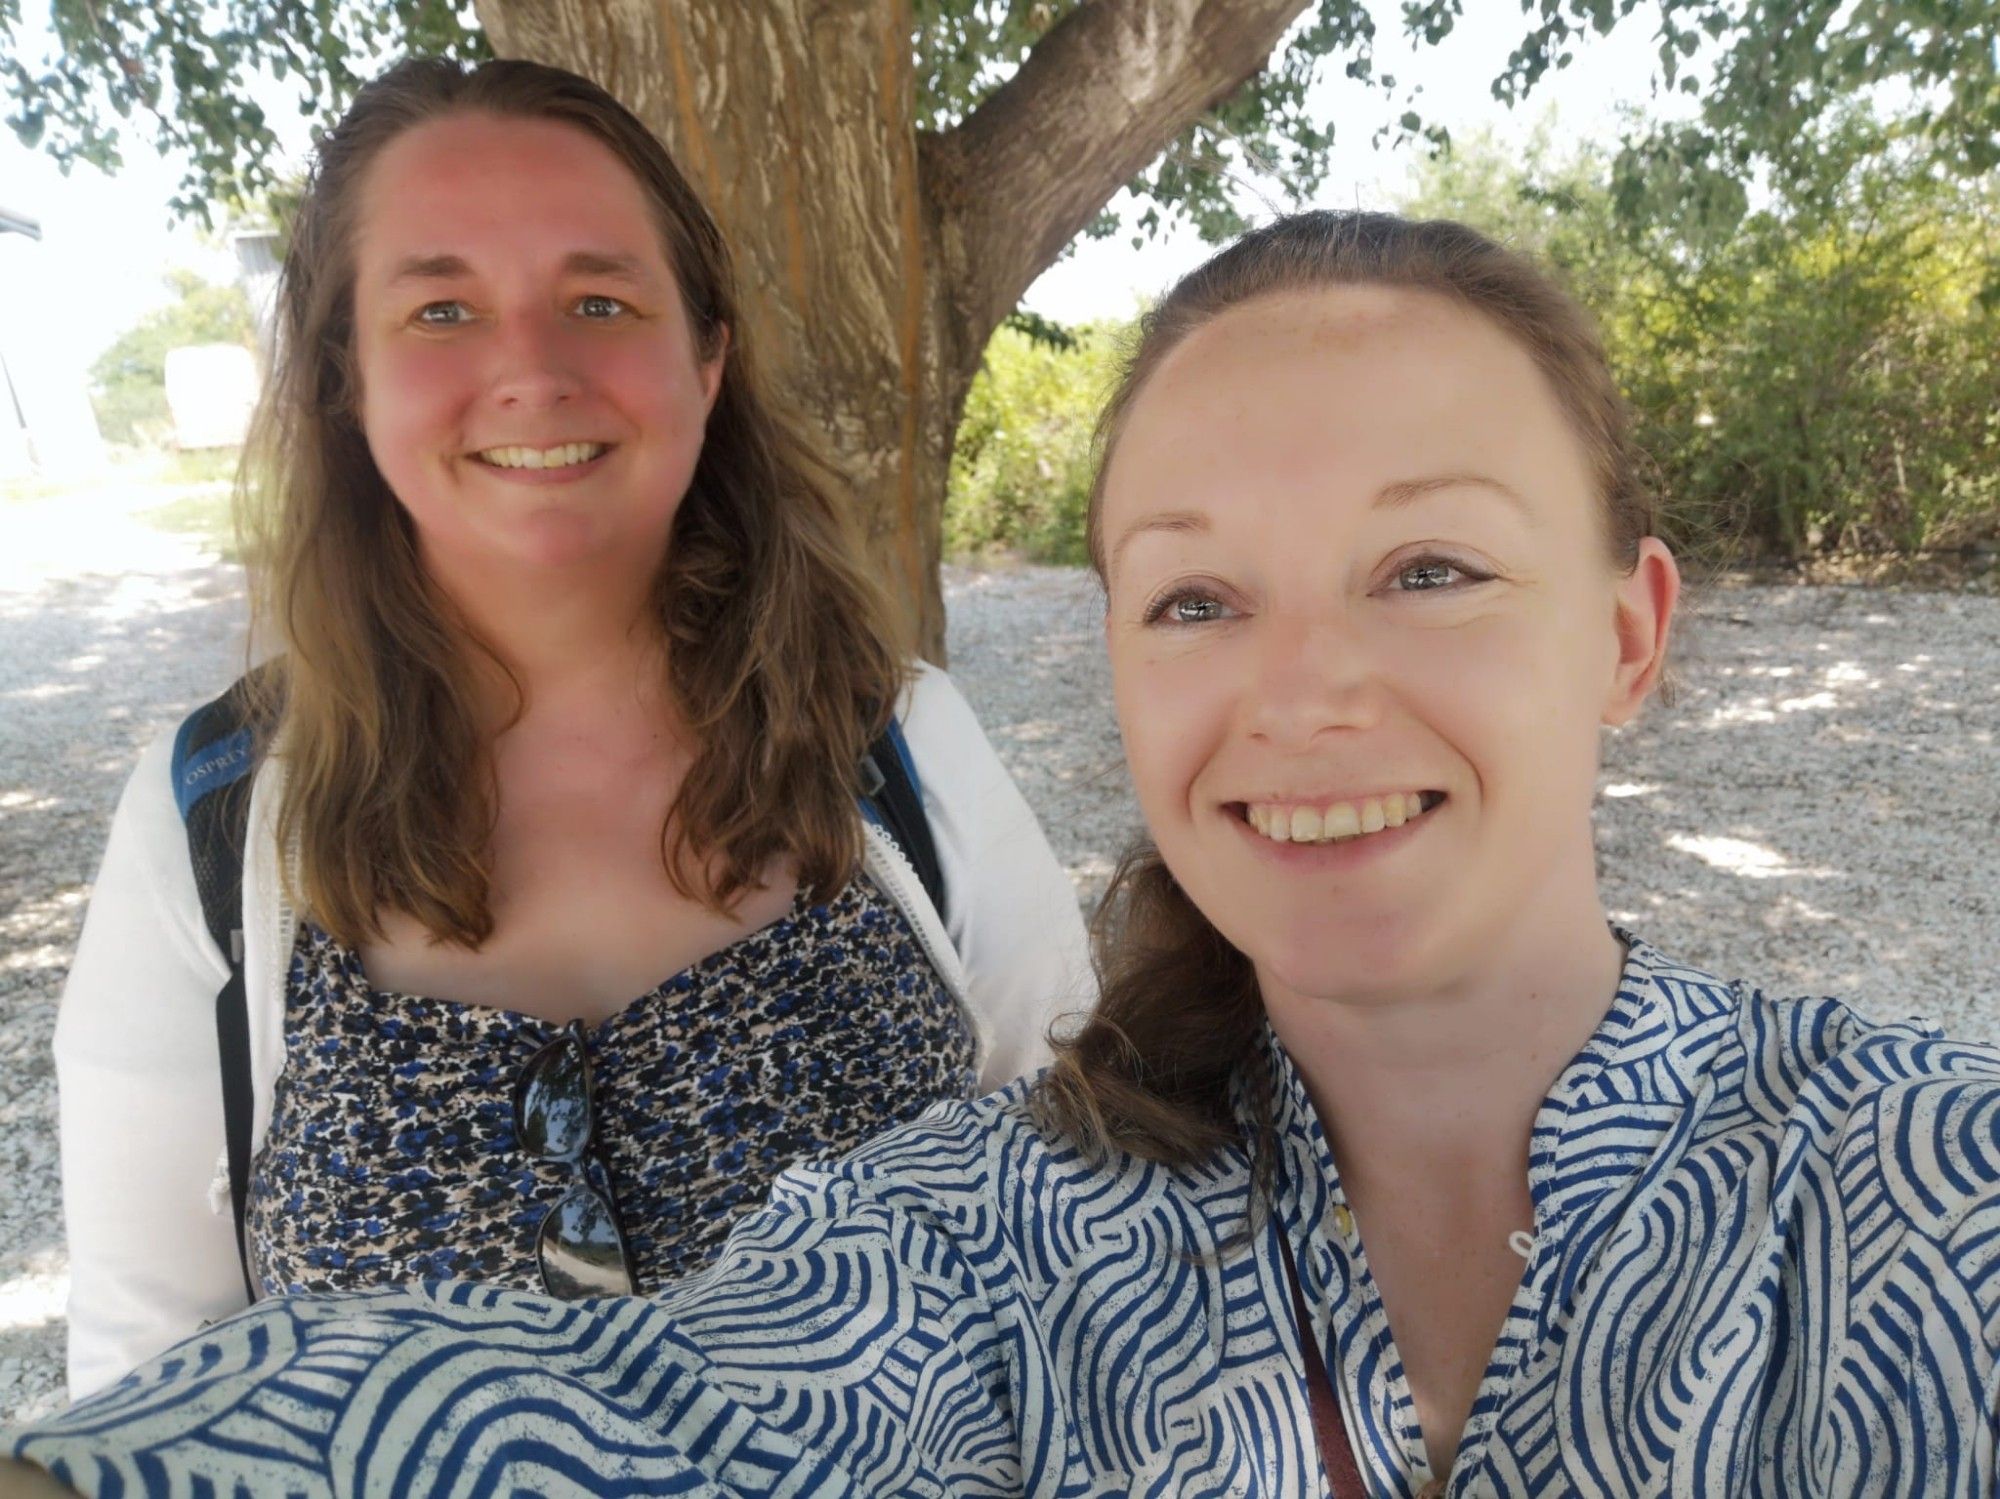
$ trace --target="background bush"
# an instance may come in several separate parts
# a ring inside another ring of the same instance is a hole
[[[1836,551],[1901,552],[1953,548],[2000,534],[2000,214],[1995,185],[1949,183],[1917,165],[1890,131],[1856,114],[1831,122],[1788,180],[1748,185],[1694,175],[1669,153],[1647,160],[1580,152],[1556,161],[1543,135],[1524,152],[1474,140],[1424,170],[1407,211],[1459,217],[1549,261],[1598,318],[1673,526],[1683,546],[1793,560]]]
[[[1091,474],[1091,441],[1097,413],[1115,377],[1124,328],[1107,323],[1063,331],[1033,319],[1013,319],[996,331],[968,397],[951,466],[944,517],[944,543],[948,555],[1007,550],[1039,562],[1084,563],[1083,521]]]
[[[1920,165],[1891,129],[1853,112],[1827,125],[1784,180],[1744,184],[1695,169],[1668,144],[1647,157],[1553,148],[1546,130],[1523,147],[1475,137],[1422,168],[1403,211],[1461,219],[1549,263],[1598,318],[1679,547],[1718,562],[1744,556],[1793,561],[1839,552],[1903,553],[1953,549],[2000,539],[2000,184],[1948,182]],[[994,338],[960,432],[944,520],[949,551],[1010,548],[1037,560],[1080,561],[1092,422],[1115,371],[1122,328],[1082,329],[1069,348],[1009,327]]]

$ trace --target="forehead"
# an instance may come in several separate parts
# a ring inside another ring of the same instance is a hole
[[[1105,530],[1108,536],[1149,509],[1231,509],[1227,502],[1262,495],[1307,495],[1316,503],[1365,502],[1386,484],[1447,472],[1483,473],[1525,493],[1589,495],[1589,461],[1553,391],[1525,348],[1488,318],[1440,294],[1394,287],[1356,286],[1268,296],[1232,308],[1194,331],[1163,360],[1128,412],[1104,480]]]
[[[481,256],[565,254],[579,248],[665,257],[650,203],[637,178],[607,146],[578,127],[554,120],[509,118],[469,111],[416,125],[386,145],[364,175],[359,195],[355,243],[357,267],[364,278],[409,255],[456,254],[477,262]]]

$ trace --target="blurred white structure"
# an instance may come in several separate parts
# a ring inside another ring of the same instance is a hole
[[[47,271],[38,220],[0,204],[0,480],[34,475],[67,477],[92,473],[104,467],[107,454],[88,399],[83,351],[72,344],[30,335],[29,307],[46,294]]]
[[[174,425],[176,446],[184,450],[240,446],[244,441],[259,392],[259,377],[254,356],[249,348],[231,343],[179,347],[166,352],[164,368],[165,396]]]
[[[282,265],[281,237],[277,229],[258,228],[232,231],[228,238],[236,260],[238,280],[248,296],[259,334],[260,344],[267,361],[273,350],[276,289]]]

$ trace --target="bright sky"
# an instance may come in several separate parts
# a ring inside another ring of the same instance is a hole
[[[170,220],[165,207],[180,174],[139,139],[128,146],[125,166],[114,178],[84,167],[64,178],[44,154],[28,151],[0,129],[0,205],[40,219],[44,238],[29,255],[10,254],[10,269],[31,264],[34,284],[0,287],[0,320],[11,348],[33,347],[54,365],[80,369],[137,317],[166,298],[161,274],[182,264],[218,280],[234,274],[229,252]],[[1372,0],[1379,28],[1377,69],[1425,86],[1420,103],[1429,116],[1459,134],[1489,126],[1506,135],[1520,134],[1552,108],[1561,132],[1601,138],[1612,135],[1617,104],[1646,100],[1655,64],[1652,4],[1645,4],[1607,40],[1589,45],[1572,68],[1545,81],[1520,114],[1511,114],[1491,98],[1490,82],[1527,24],[1509,0],[1472,0],[1449,41],[1420,55],[1400,35],[1400,0]],[[1207,249],[1185,232],[1133,251],[1128,234],[1084,245],[1042,277],[1027,295],[1030,308],[1063,321],[1124,315],[1201,259]],[[1334,164],[1320,201],[1327,205],[1388,205],[1404,182],[1420,147],[1376,152],[1369,137],[1403,107],[1386,95],[1334,78],[1320,89],[1323,111],[1338,122]],[[48,10],[28,0],[29,24]]]

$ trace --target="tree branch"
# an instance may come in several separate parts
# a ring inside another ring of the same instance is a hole
[[[968,334],[968,356],[976,365],[987,333],[1012,309],[1028,286],[1119,189],[1143,169],[1193,121],[1263,70],[1275,46],[1309,0],[1089,0],[1039,40],[1019,71],[951,132],[925,141],[924,171],[939,259]]]

